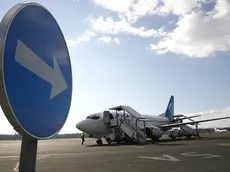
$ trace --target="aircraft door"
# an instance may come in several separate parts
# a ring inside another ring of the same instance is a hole
[[[104,111],[103,114],[103,119],[106,124],[110,123],[110,112],[108,111]]]

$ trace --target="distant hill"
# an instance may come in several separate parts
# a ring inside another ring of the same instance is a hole
[[[81,137],[81,133],[75,133],[71,134],[59,134],[57,135],[50,139],[58,139],[73,138],[79,138]],[[18,134],[14,135],[6,135],[0,134],[0,140],[20,140],[22,139],[21,135]],[[85,137],[87,138],[88,136],[86,133]]]
[[[74,133],[70,134],[59,134],[55,136],[52,138],[50,139],[59,139],[74,138],[79,138],[81,137],[81,133]],[[21,138],[21,135],[18,134],[14,135],[1,135],[0,133],[0,140],[21,140],[22,136]],[[200,128],[199,131],[200,133],[213,132],[214,132],[214,129],[212,128]],[[217,128],[220,129],[225,129],[229,131],[230,131],[230,130],[229,126],[228,128]],[[90,137],[86,134],[85,137],[86,138]]]

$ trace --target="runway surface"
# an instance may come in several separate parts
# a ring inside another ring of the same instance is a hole
[[[230,133],[225,133],[221,134],[214,134],[212,139],[207,138],[187,140],[180,140],[176,141],[164,140],[155,145],[150,144],[136,145],[118,145],[114,144],[110,145],[96,145],[94,139],[86,139],[84,147],[81,144],[81,140],[77,139],[69,139],[53,140],[39,141],[38,147],[37,164],[36,172],[115,172],[119,171],[132,172],[210,172],[228,172],[230,169]],[[0,172],[9,172],[18,171],[18,166],[21,142],[19,141],[0,141]]]

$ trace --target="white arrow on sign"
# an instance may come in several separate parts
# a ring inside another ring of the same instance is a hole
[[[17,45],[15,56],[15,61],[16,61],[27,69],[29,70],[52,85],[51,93],[50,94],[50,99],[54,98],[56,96],[60,93],[67,89],[67,85],[60,69],[56,58],[55,55],[53,56],[54,68],[52,68],[47,64],[36,54],[23,43],[22,41],[18,40]]]
[[[162,156],[158,157],[150,157],[140,156],[137,158],[144,159],[159,160],[168,161],[180,161],[180,160],[170,155],[164,154]]]

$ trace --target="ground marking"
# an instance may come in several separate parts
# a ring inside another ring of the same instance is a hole
[[[134,148],[144,148],[146,147],[140,146],[129,146],[127,147]]]
[[[197,157],[210,158],[214,158],[221,157],[221,155],[207,154],[200,154],[196,152],[188,152],[184,153],[181,153],[181,155],[189,157]]]
[[[230,146],[230,143],[219,143],[221,144],[217,144],[220,146]]]
[[[178,161],[180,161],[180,159],[177,159],[177,158],[167,154],[163,154],[162,156],[156,157],[150,157],[140,156],[137,158],[144,159],[158,160],[169,161],[175,161],[173,162]]]

